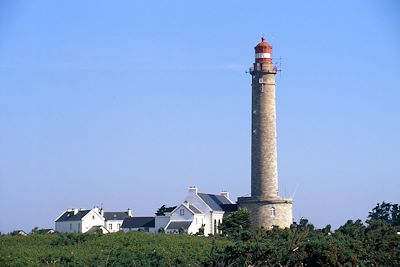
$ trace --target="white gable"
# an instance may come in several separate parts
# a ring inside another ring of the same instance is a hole
[[[193,220],[193,216],[194,214],[186,205],[182,204],[176,207],[174,211],[171,212],[171,217],[170,215],[171,220],[176,221],[184,221]]]

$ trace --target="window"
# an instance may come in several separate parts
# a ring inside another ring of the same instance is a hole
[[[121,224],[117,224],[117,229],[120,230]]]
[[[109,227],[109,229],[112,230],[112,224],[110,222]]]
[[[95,216],[93,214],[92,216],[92,220],[95,220]]]
[[[70,223],[70,230],[72,230],[72,223]]]
[[[276,213],[276,211],[274,207],[271,207],[270,212],[271,217],[275,217]]]
[[[214,234],[217,234],[217,220],[214,220]]]
[[[182,209],[180,211],[180,215],[184,215],[184,211],[186,210]]]

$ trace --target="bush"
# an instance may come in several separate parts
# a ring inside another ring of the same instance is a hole
[[[359,220],[354,221],[350,220],[333,232],[329,225],[321,229],[317,229],[305,219],[293,224],[290,228],[282,229],[275,228],[269,231],[261,229],[251,229],[248,213],[240,211],[225,218],[221,226],[224,236],[217,236],[209,237],[190,235],[180,235],[152,234],[140,232],[118,233],[104,235],[98,234],[54,234],[50,235],[34,234],[27,236],[0,236],[0,266],[185,266],[290,266],[400,266],[400,238],[398,227],[387,221],[381,220],[369,219],[366,224]]]

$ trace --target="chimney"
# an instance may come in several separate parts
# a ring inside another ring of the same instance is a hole
[[[94,206],[93,210],[102,216],[104,216],[104,212],[103,208],[95,207]]]
[[[223,191],[219,194],[222,196],[227,197],[225,198],[229,199],[229,192],[225,191]]]
[[[79,210],[76,208],[72,208],[73,215],[76,215],[77,214]]]
[[[195,186],[191,186],[191,188],[190,186],[188,190],[189,192],[190,193],[198,195],[197,194],[198,190]]]
[[[129,207],[127,210],[128,217],[132,217],[132,211]]]

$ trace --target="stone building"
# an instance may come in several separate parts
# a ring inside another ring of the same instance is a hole
[[[275,77],[277,70],[272,61],[272,48],[263,37],[261,41],[255,48],[255,61],[253,66],[249,71],[252,77],[252,117],[251,172],[251,197],[238,197],[238,202],[239,208],[250,210],[252,223],[254,227],[269,229],[275,226],[283,228],[288,227],[292,224],[292,199],[288,198],[283,198],[278,196],[278,182],[277,163],[276,128],[275,87]]]

